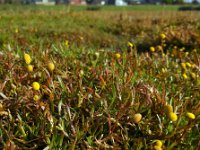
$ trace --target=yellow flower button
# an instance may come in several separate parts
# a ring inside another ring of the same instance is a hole
[[[37,82],[33,82],[32,86],[34,90],[39,90],[40,88],[40,84]]]
[[[27,65],[28,64],[29,65],[30,64],[32,60],[29,54],[25,53],[24,55],[24,59]]]

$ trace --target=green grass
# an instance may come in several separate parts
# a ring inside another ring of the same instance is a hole
[[[177,11],[180,6],[178,5],[133,5],[129,6],[106,6],[102,7],[102,10],[111,11]]]
[[[137,5],[119,6],[115,6],[109,5],[111,6],[106,5],[104,6],[96,5],[98,6],[93,5],[89,6],[85,6],[77,5],[79,6],[73,5],[61,5],[55,6],[49,5],[51,6],[35,5],[15,5],[15,7],[14,7],[11,5],[2,5],[0,6],[1,10],[0,11],[2,11],[12,9],[13,13],[17,11],[23,11],[23,9],[28,9],[31,11],[37,11],[44,10],[51,11],[49,10],[60,11],[64,11],[68,10],[77,12],[78,11],[87,11],[89,7],[90,8],[99,8],[93,10],[102,11],[177,11],[179,7],[184,6],[192,6],[196,7],[196,5],[154,5],[148,4],[150,5]]]
[[[84,6],[61,6],[22,6],[0,5],[0,12],[0,142],[0,149],[43,149],[47,147],[51,149],[148,149],[155,149],[157,139],[162,142],[162,149],[185,149],[196,150],[199,146],[200,102],[200,88],[200,73],[199,69],[200,55],[200,23],[199,12],[156,11],[152,9],[162,6],[134,6],[126,7],[126,10],[138,7],[139,11],[121,11],[125,7],[103,7],[98,11],[86,11]],[[177,115],[177,120],[171,117],[166,107],[172,107],[171,111]],[[32,82],[37,82],[41,85],[39,90],[34,90]],[[28,58],[24,58],[25,53],[30,55],[31,63],[26,64]],[[48,67],[50,62],[56,66],[54,70]],[[195,118],[188,117],[187,112],[193,113]],[[28,65],[33,65],[33,71],[27,69]],[[144,11],[148,7],[152,10]],[[143,116],[138,119],[139,113]]]

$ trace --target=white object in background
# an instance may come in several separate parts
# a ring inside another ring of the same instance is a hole
[[[116,0],[115,3],[116,6],[127,6],[127,3],[122,0]]]

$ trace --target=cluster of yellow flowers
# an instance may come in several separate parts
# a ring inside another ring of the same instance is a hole
[[[24,54],[24,58],[26,65],[27,63],[27,68],[28,72],[33,72],[33,67],[35,66],[31,65],[32,60],[29,54],[25,53]],[[32,87],[35,91],[39,91],[40,89],[40,84],[39,83],[35,81],[35,82],[32,83]],[[49,62],[47,66],[48,70],[52,72],[54,71],[55,67],[54,63],[50,62]],[[40,98],[40,96],[36,95],[32,98],[36,101],[38,101]]]
[[[162,68],[162,73],[167,73],[168,69],[167,71],[167,68]]]
[[[149,48],[152,53],[156,51],[156,50],[159,51],[163,52],[163,46],[164,48],[166,46],[165,39],[166,39],[166,35],[163,33],[160,34],[161,41],[161,45],[155,46],[157,47],[152,46]],[[163,53],[163,54],[164,54],[165,53]]]
[[[174,122],[177,121],[178,117],[176,114],[176,113],[173,112],[173,107],[170,105],[166,105],[165,108],[165,112],[169,119]]]
[[[183,71],[183,72],[182,76],[185,80],[188,79],[188,75],[186,73],[187,69],[191,68],[191,69],[195,69],[196,65],[195,67],[195,64],[192,64],[188,62],[183,62],[180,64]],[[188,71],[190,72],[190,75],[192,79],[196,79],[197,75],[193,72],[190,71],[192,70]]]
[[[29,54],[25,53],[24,54],[24,58],[26,65],[27,63],[27,68],[28,72],[33,72],[33,65],[29,64],[33,61],[32,60]]]
[[[195,68],[195,65],[188,62],[184,63],[186,62],[182,62],[181,65],[181,67],[185,70],[188,68],[186,67],[191,68]]]
[[[177,116],[173,111],[173,107],[170,105],[166,105],[165,108],[165,112],[170,120],[174,122],[177,121],[178,117]],[[189,112],[187,112],[186,115],[188,118],[193,120],[194,118],[195,120],[195,115],[193,113]]]
[[[166,35],[163,33],[160,34],[161,41],[161,45],[162,47],[166,47]]]
[[[170,105],[166,105],[165,108],[165,112],[171,121],[173,121],[173,122],[177,121],[178,117],[177,116],[173,111],[173,107]],[[162,142],[160,140],[156,140],[154,147],[155,150],[162,150]],[[189,119],[194,120],[195,119],[195,115],[192,113],[191,112],[187,112],[186,115]]]
[[[130,50],[132,50],[132,49],[134,46],[134,44],[130,42],[128,42],[127,45]],[[119,53],[115,53],[115,57],[116,59],[120,59],[121,58],[121,54]]]
[[[152,46],[148,49],[153,53],[157,51],[157,52],[161,52],[162,56],[165,56],[165,54],[163,50],[164,48],[165,47],[161,44],[162,45],[157,45],[156,47]]]

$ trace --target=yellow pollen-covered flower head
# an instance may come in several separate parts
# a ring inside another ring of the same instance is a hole
[[[193,66],[188,62],[186,62],[186,65],[190,68]]]
[[[48,68],[51,72],[52,71],[56,68],[55,67],[54,63],[50,62],[49,64],[48,62]]]
[[[40,98],[40,96],[36,95],[34,95],[33,99],[34,101],[38,101]]]
[[[187,77],[186,73],[185,73],[182,75],[185,80],[188,79],[188,75]]]
[[[28,72],[33,72],[33,65],[28,65],[27,68]]]
[[[160,34],[161,39],[165,39],[166,37],[167,36],[163,33]]]
[[[19,29],[17,28],[15,28],[15,33],[18,33],[19,31]]]
[[[186,70],[186,63],[181,63],[181,67]]]
[[[32,88],[35,90],[39,90],[40,88],[40,84],[37,82],[33,82],[32,84]]]
[[[195,120],[195,115],[193,113],[187,112],[186,115],[188,118],[193,120],[194,118]]]
[[[155,52],[155,48],[152,46],[151,45],[150,50],[151,52]]]
[[[162,68],[162,73],[166,73],[167,72],[167,68]]]
[[[84,75],[84,71],[82,70],[80,70],[79,75],[82,76]]]
[[[142,119],[142,115],[139,113],[138,113],[134,115],[133,118],[134,123],[139,123],[141,120]]]
[[[131,42],[130,42],[128,42],[128,47],[131,47],[132,49],[133,45]]]
[[[25,53],[24,54],[24,59],[27,65],[28,64],[29,65],[30,64],[32,60],[29,54]]]
[[[98,53],[100,52],[95,52],[95,56],[98,58],[100,54]]]
[[[190,74],[193,79],[196,79],[197,75],[193,72],[190,73]]]
[[[196,68],[196,65],[195,64],[191,64],[191,68],[194,69]]]
[[[65,42],[65,45],[68,49],[69,45],[69,41],[67,39]]]
[[[174,122],[177,121],[178,117],[177,116],[174,112],[170,112],[168,115],[169,119]]]
[[[115,56],[118,60],[121,56],[120,53],[116,53]]]
[[[162,148],[156,145],[154,147],[155,150],[162,150]]]
[[[157,146],[162,147],[162,142],[160,140],[156,140],[156,144]]]
[[[173,107],[172,106],[168,104],[169,105],[166,105],[164,109],[166,114],[170,114],[168,113],[173,112]]]

